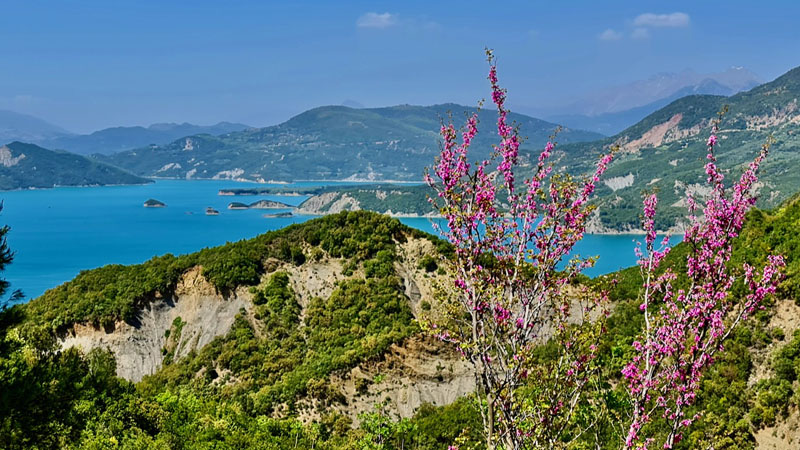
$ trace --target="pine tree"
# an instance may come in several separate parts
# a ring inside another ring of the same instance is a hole
[[[7,241],[7,235],[11,229],[7,224],[0,229],[0,274],[5,271],[7,265],[11,264],[15,255],[15,254],[10,248]],[[4,309],[10,304],[22,298],[24,294],[19,290],[14,290],[8,298],[4,298],[5,295],[11,287],[10,282],[0,276],[0,309]],[[0,200],[0,212],[3,208],[3,204]]]

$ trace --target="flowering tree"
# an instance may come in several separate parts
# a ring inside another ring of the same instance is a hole
[[[582,395],[596,382],[595,345],[603,328],[606,296],[571,284],[582,270],[595,262],[591,259],[568,258],[575,244],[583,237],[593,207],[588,202],[613,153],[602,155],[593,174],[579,181],[565,174],[555,174],[549,161],[555,145],[548,142],[532,168],[532,176],[518,185],[515,172],[519,164],[520,140],[517,129],[507,122],[506,91],[498,86],[496,67],[491,52],[487,51],[492,100],[498,111],[497,128],[500,142],[490,159],[472,164],[468,159],[468,148],[477,134],[478,114],[469,117],[460,137],[452,123],[441,126],[442,150],[433,175],[426,174],[426,180],[439,194],[434,200],[448,226],[440,231],[454,246],[455,285],[444,299],[447,315],[430,325],[441,339],[456,344],[464,357],[475,367],[487,448],[555,448],[579,437],[598,415],[584,416],[586,409],[597,406]]]
[[[769,151],[769,141],[730,189],[731,196],[723,183],[724,177],[716,163],[717,128],[724,111],[715,123],[707,144],[708,151],[705,169],[711,192],[705,203],[702,218],[696,217],[697,203],[689,195],[690,223],[683,238],[691,250],[686,261],[687,288],[675,289],[676,274],[670,267],[657,275],[656,270],[670,249],[666,238],[657,248],[654,220],[658,198],[653,194],[645,196],[643,221],[646,249],[644,253],[637,249],[639,266],[644,280],[641,308],[645,321],[643,333],[633,344],[636,354],[623,371],[631,401],[631,420],[625,440],[625,448],[645,448],[656,443],[661,448],[670,448],[681,439],[681,430],[689,426],[697,416],[686,416],[686,408],[693,404],[699,389],[701,377],[734,328],[761,307],[766,296],[774,293],[781,278],[780,270],[784,264],[783,257],[770,255],[764,267],[758,270],[746,264],[738,271],[730,265],[733,242],[742,228],[746,212],[755,204],[754,190],[759,167]],[[662,415],[669,427],[657,442],[655,430],[644,429],[655,415]],[[730,292],[737,275],[743,275],[743,281],[748,293],[741,299],[734,298]]]
[[[531,165],[532,176],[518,184],[514,170],[520,167],[518,131],[507,122],[506,91],[498,86],[496,67],[491,52],[487,51],[493,102],[498,111],[497,130],[500,141],[489,160],[470,163],[468,150],[477,133],[478,115],[472,114],[460,134],[451,123],[441,125],[442,148],[433,175],[426,174],[426,182],[438,192],[433,201],[448,224],[439,230],[454,246],[453,268],[454,285],[443,294],[444,313],[427,324],[440,339],[452,343],[474,367],[487,448],[517,449],[566,447],[585,436],[603,416],[603,402],[591,394],[603,386],[595,359],[597,342],[604,330],[607,296],[572,282],[595,260],[569,257],[574,246],[583,236],[593,207],[588,203],[598,181],[612,159],[613,151],[601,156],[592,175],[579,180],[554,171],[549,161],[555,146],[549,142]],[[739,271],[730,266],[732,246],[755,199],[756,174],[770,147],[766,145],[731,188],[725,188],[722,172],[716,167],[717,120],[708,143],[708,161],[705,167],[711,191],[700,217],[695,216],[698,204],[689,196],[690,223],[683,238],[690,249],[685,280],[669,269],[656,271],[669,250],[667,238],[658,247],[655,227],[656,195],[646,195],[644,202],[645,251],[637,250],[643,281],[641,309],[645,319],[641,336],[633,345],[637,353],[622,372],[630,398],[631,411],[621,444],[624,448],[644,448],[657,444],[670,449],[696,417],[687,417],[686,409],[695,401],[701,377],[733,329],[752,314],[777,287],[784,259],[772,255],[759,271],[745,264]],[[748,293],[738,301],[729,292],[740,274]],[[660,415],[669,425],[666,431],[654,429],[652,418]],[[675,288],[686,280],[686,288]]]

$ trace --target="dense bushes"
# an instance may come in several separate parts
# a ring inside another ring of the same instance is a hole
[[[753,407],[749,415],[750,420],[755,427],[772,426],[780,419],[787,416],[791,408],[796,408],[800,403],[800,391],[797,380],[800,375],[800,329],[794,331],[792,339],[776,350],[771,358],[771,376],[758,381],[753,390]]]

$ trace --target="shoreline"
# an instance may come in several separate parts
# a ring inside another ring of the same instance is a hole
[[[627,230],[623,231],[615,230],[608,230],[604,231],[585,232],[584,235],[604,236],[642,236],[646,233],[641,230]],[[440,214],[428,214],[424,215],[409,213],[400,213],[372,211],[376,213],[394,218],[425,219],[444,219]],[[333,214],[337,214],[339,212],[333,212],[317,213],[309,211],[302,211],[295,207],[293,212],[297,215],[301,216],[320,217]],[[660,237],[665,235],[674,236],[682,235],[684,232],[676,232],[657,230],[656,232]]]
[[[354,184],[378,184],[382,183],[393,184],[411,184],[416,185],[421,184],[425,184],[425,180],[379,180],[357,179],[350,180],[334,179],[296,179],[288,181],[286,180],[261,180],[263,181],[241,178],[213,178],[193,177],[188,179],[184,177],[174,177],[150,176],[146,178],[165,180],[183,180],[187,181],[200,180],[225,181],[242,182],[257,184],[275,184],[284,185],[309,182],[314,183],[331,183]]]
[[[33,191],[47,190],[61,188],[92,188],[113,187],[136,186],[143,186],[155,183],[155,181],[151,179],[146,182],[142,183],[105,184],[97,184],[75,185],[57,185],[45,187],[25,187],[10,189],[0,189],[0,192],[10,192]]]
[[[57,185],[49,187],[31,187],[0,190],[0,192],[11,192],[44,191],[63,188],[90,188],[146,186],[161,181],[173,181],[190,182],[194,181],[207,182],[211,181],[222,182],[235,182],[255,185],[274,184],[287,185],[292,183],[307,182],[326,182],[348,184],[374,184],[378,183],[397,184],[423,184],[424,182],[390,180],[376,181],[311,180],[299,180],[292,182],[260,182],[251,180],[235,179],[193,178],[189,179],[174,177],[149,177],[145,183],[73,185]],[[403,219],[442,219],[442,215],[433,213],[425,214],[408,213],[387,211],[386,212],[374,211],[374,212],[394,218]],[[586,235],[607,236],[641,236],[645,233],[641,230],[620,230],[607,229],[600,231],[585,232]],[[322,213],[300,210],[296,207],[289,206],[294,214],[302,216],[318,217],[335,213],[328,212]],[[683,231],[675,230],[658,230],[657,234],[675,236],[682,235]],[[220,188],[217,195],[223,196],[238,196],[235,194],[222,194],[221,191],[240,188]],[[274,194],[281,196],[300,197],[313,195],[311,194]],[[256,196],[260,194],[252,194]]]

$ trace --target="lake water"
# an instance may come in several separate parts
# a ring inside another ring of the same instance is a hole
[[[43,190],[11,191],[0,193],[4,203],[0,224],[8,224],[11,228],[8,238],[9,245],[16,254],[14,261],[3,275],[12,285],[12,289],[21,289],[27,299],[41,295],[44,291],[71,279],[81,271],[112,263],[127,264],[140,263],[156,255],[167,253],[180,254],[255,236],[264,232],[307,220],[313,216],[297,216],[286,218],[265,218],[262,214],[276,212],[272,210],[227,210],[227,204],[232,201],[253,202],[259,199],[271,199],[294,205],[299,204],[305,197],[252,196],[238,197],[217,195],[220,188],[269,186],[227,181],[200,181],[160,180],[148,185],[81,188],[59,188]],[[634,264],[633,243],[637,236],[623,235],[589,235],[575,249],[582,255],[600,255],[600,261],[587,275],[607,273]],[[433,233],[429,218],[400,219],[407,225]],[[153,198],[168,204],[166,208],[143,208],[143,201]],[[205,209],[210,206],[221,212],[218,216],[206,216]],[[321,184],[308,182],[293,185],[302,186]]]

